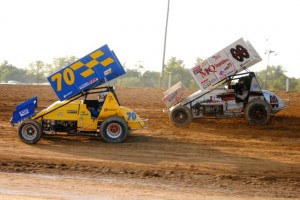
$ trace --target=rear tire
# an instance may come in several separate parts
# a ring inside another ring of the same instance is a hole
[[[42,135],[42,130],[41,125],[39,122],[29,119],[27,119],[22,122],[18,128],[18,134],[20,138],[24,143],[29,144],[34,144],[38,142],[41,139]]]
[[[245,109],[245,116],[246,118],[250,123],[260,125],[268,123],[270,120],[271,115],[271,111],[270,107],[268,103],[262,100],[255,100],[248,103]]]
[[[172,124],[176,127],[188,127],[192,121],[192,114],[189,108],[185,106],[179,105],[172,109],[169,117]]]
[[[101,124],[100,129],[100,133],[103,140],[109,143],[120,143],[124,141],[128,137],[129,129],[128,131],[128,126],[124,119],[121,117],[117,116],[113,116],[104,120]]]

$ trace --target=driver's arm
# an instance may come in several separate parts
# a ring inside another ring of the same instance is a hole
[[[237,94],[237,97],[242,100],[245,100],[249,93],[248,91],[243,91],[242,94]]]

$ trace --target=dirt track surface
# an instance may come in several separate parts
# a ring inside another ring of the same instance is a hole
[[[290,98],[289,108],[275,115],[270,124],[262,126],[254,126],[247,123],[245,119],[199,120],[193,122],[189,128],[179,129],[172,126],[169,121],[168,114],[162,112],[163,105],[161,101],[163,90],[148,88],[127,88],[117,87],[116,91],[122,105],[131,108],[141,116],[149,116],[149,129],[135,131],[124,144],[107,144],[101,138],[89,137],[66,137],[51,136],[43,137],[37,145],[26,145],[19,140],[17,133],[17,127],[10,127],[9,120],[16,105],[34,96],[38,96],[38,110],[45,108],[58,99],[49,86],[0,85],[0,199],[205,199],[209,200],[242,199],[300,199],[300,93],[277,93],[283,98]]]

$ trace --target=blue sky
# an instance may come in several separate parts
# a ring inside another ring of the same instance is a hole
[[[0,17],[1,30],[0,35],[0,62],[6,60],[17,67],[27,67],[32,61],[41,60],[50,63],[54,57],[73,55],[80,58],[101,46],[107,44],[115,51],[119,59],[125,66],[130,67],[140,64],[148,70],[161,71],[163,47],[167,5],[167,0],[37,0],[0,0]],[[300,11],[300,0],[254,0],[250,1],[238,0],[171,0],[166,55],[166,62],[172,55],[184,61],[186,68],[192,68],[197,57],[205,59],[242,37],[251,42],[264,60],[249,69],[253,71],[265,69],[267,64],[266,50],[274,50],[278,55],[270,54],[269,65],[281,65],[287,72],[287,76],[300,78],[300,60],[298,55],[300,51]]]

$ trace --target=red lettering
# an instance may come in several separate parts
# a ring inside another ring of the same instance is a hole
[[[201,76],[202,74],[202,78],[203,78],[208,75],[204,72],[202,71],[200,71]]]
[[[206,77],[208,75],[212,72],[216,72],[216,67],[213,65],[209,65],[209,67],[204,69],[204,70],[200,68],[200,71],[199,72],[202,76],[202,78]]]
[[[209,69],[208,67],[209,71],[210,72],[216,72],[216,67],[213,65],[209,65]]]
[[[212,57],[212,58],[216,60],[220,58],[222,56],[219,54],[215,55]]]
[[[200,73],[202,70],[200,66],[195,66],[192,70],[194,74]]]
[[[223,60],[215,65],[217,66],[215,67],[219,67],[229,61],[230,60],[227,59]]]

